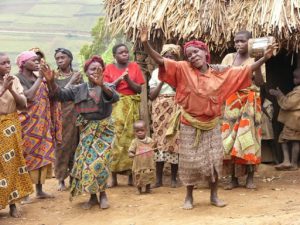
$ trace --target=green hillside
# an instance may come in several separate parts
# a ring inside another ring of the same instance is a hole
[[[81,62],[79,56],[79,52],[82,45],[91,42],[90,32],[92,28],[96,23],[99,16],[104,15],[103,5],[100,0],[25,0],[0,0],[0,51],[8,53],[12,61],[15,61],[16,55],[22,51],[27,50],[33,47],[39,47],[45,52],[47,61],[54,67],[55,63],[53,56],[54,50],[59,47],[64,47],[70,49],[74,55],[74,67],[78,69]],[[17,72],[17,67],[13,64],[13,72]]]

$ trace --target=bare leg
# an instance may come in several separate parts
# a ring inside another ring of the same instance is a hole
[[[298,168],[299,151],[300,150],[299,148],[300,146],[298,141],[294,141],[292,144],[292,157],[291,161],[292,165],[291,169],[293,170],[297,170]]]
[[[215,175],[215,182],[210,182],[210,190],[211,188],[210,200],[211,204],[218,207],[223,207],[227,205],[226,203],[218,198],[217,189],[218,191],[218,177],[219,176]]]
[[[97,195],[95,194],[91,194],[90,197],[89,201],[85,203],[81,206],[82,208],[83,209],[88,210],[92,208],[94,206],[98,204],[98,202]]]
[[[40,199],[53,198],[54,198],[54,196],[46,193],[42,190],[42,184],[36,184],[36,198]]]
[[[156,183],[154,187],[155,188],[161,187],[162,185],[163,174],[164,162],[156,162]]]
[[[188,210],[189,210],[193,208],[193,192],[194,186],[192,185],[188,185],[190,186],[186,186],[186,195],[183,207],[183,209]]]
[[[240,186],[239,185],[238,179],[239,178],[235,177],[235,171],[234,173],[235,169],[235,165],[233,164],[232,172],[231,176],[231,180],[229,184],[224,187],[224,190],[231,190]]]
[[[150,184],[147,184],[145,188],[145,193],[151,193],[150,186]]]
[[[247,168],[247,173],[246,184],[246,188],[251,189],[256,189],[256,185],[254,183],[254,166],[252,165],[248,165]]]
[[[133,177],[131,173],[128,177],[128,186],[133,186]]]
[[[177,176],[178,168],[178,164],[171,164],[171,186],[172,188],[176,188],[177,184]]]
[[[105,209],[109,208],[108,199],[105,191],[101,192],[100,191],[100,195],[99,199],[100,203],[100,207],[101,209]]]
[[[117,173],[113,172],[112,173],[112,179],[110,187],[114,187],[118,186],[117,175]]]
[[[17,208],[15,204],[10,204],[9,207],[10,208],[9,215],[12,217],[16,218],[20,218],[22,216],[20,212]]]
[[[282,143],[282,144],[283,158],[284,158],[282,163],[278,165],[277,165],[274,167],[278,170],[284,170],[290,168],[292,166],[290,162],[289,151],[288,144],[286,143]]]
[[[65,185],[65,181],[64,180],[60,180],[59,182],[58,180],[58,189],[56,190],[61,191],[65,191],[67,189]]]

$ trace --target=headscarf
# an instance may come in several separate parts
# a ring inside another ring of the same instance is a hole
[[[73,57],[73,56],[70,50],[63,48],[57,48],[55,51],[54,58],[58,52],[59,54],[59,52],[67,55],[70,59],[70,63],[71,71],[73,71],[72,65]]]
[[[84,67],[84,72],[86,72],[87,71],[89,66],[94,62],[97,62],[101,64],[103,70],[103,72],[105,67],[103,59],[99,56],[97,55],[95,55],[93,56],[85,62]]]
[[[34,57],[37,57],[36,53],[33,51],[25,51],[21,53],[17,56],[16,61],[17,66],[21,69],[23,68],[23,66],[27,60],[28,60]]]
[[[43,59],[45,59],[45,55],[43,51],[41,51],[41,49],[37,47],[35,47],[30,49],[29,50],[29,51],[33,51],[37,54],[40,54]]]
[[[181,47],[179,45],[171,44],[167,44],[163,45],[163,46],[162,50],[160,54],[163,56],[165,53],[170,52],[172,53],[170,54],[172,54],[178,57],[178,58],[180,57]]]
[[[184,54],[186,57],[186,50],[187,48],[192,46],[200,49],[205,51],[206,53],[206,59],[207,63],[210,63],[210,59],[211,59],[210,53],[208,47],[205,43],[201,41],[194,40],[192,41],[186,42],[184,45]]]

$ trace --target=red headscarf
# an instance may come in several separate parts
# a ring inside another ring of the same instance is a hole
[[[93,56],[85,62],[84,67],[84,72],[86,72],[91,63],[96,62],[100,63],[102,67],[103,70],[103,72],[105,67],[103,59],[99,56],[97,55],[95,55]]]
[[[186,49],[191,46],[198,48],[205,51],[206,53],[206,59],[207,63],[210,63],[210,57],[211,59],[210,53],[208,47],[205,43],[201,41],[194,40],[192,41],[186,42],[184,45],[184,54],[186,57]]]

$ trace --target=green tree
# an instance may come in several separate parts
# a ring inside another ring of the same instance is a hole
[[[105,19],[104,17],[100,17],[97,23],[93,29],[92,28],[91,34],[93,38],[92,44],[89,45],[87,44],[82,47],[80,51],[80,54],[82,58],[82,61],[84,61],[91,57],[93,55],[100,55],[107,64],[113,62],[112,47],[117,43],[124,43],[128,45],[130,45],[130,43],[126,42],[126,39],[122,32],[113,37],[105,28]]]

